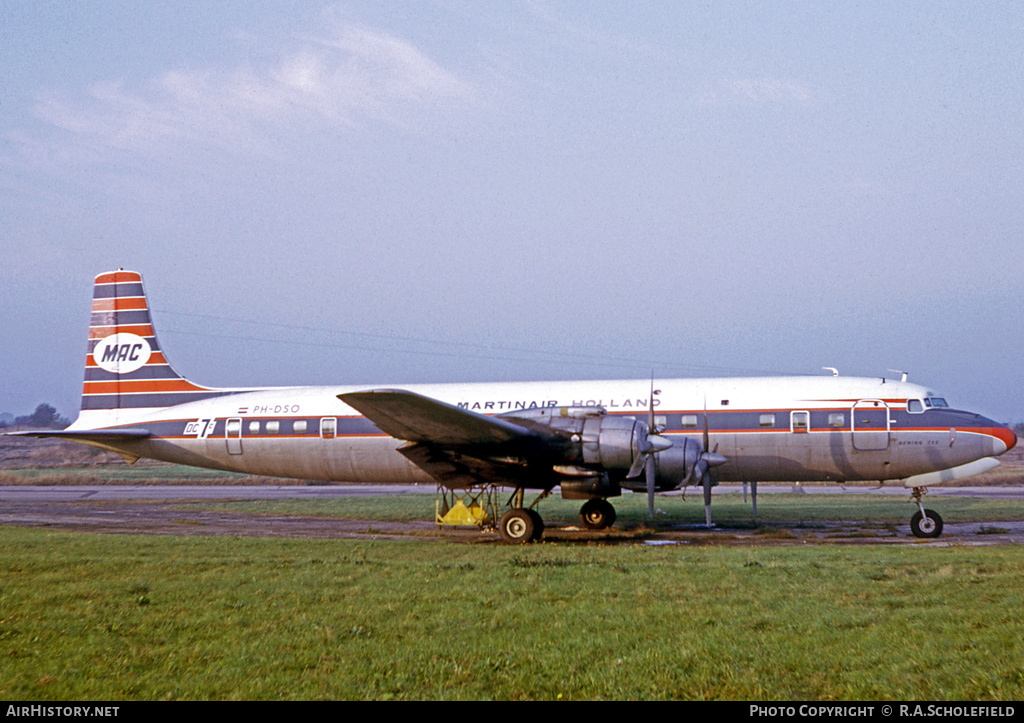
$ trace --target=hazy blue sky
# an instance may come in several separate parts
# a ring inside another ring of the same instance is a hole
[[[1010,421],[1024,420],[1019,359],[1024,331],[1024,3],[1009,2],[475,2],[456,0],[408,2],[0,2],[0,216],[2,220],[0,410],[24,415],[46,400],[72,418],[78,411],[93,277],[119,266],[143,273],[162,344],[175,367],[198,383],[217,386],[670,376],[839,372],[874,377],[896,368],[944,393],[952,403]]]

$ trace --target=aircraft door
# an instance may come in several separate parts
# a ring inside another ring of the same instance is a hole
[[[867,399],[856,401],[851,411],[851,429],[854,449],[860,451],[881,451],[889,448],[890,440],[891,421],[888,406],[883,400],[875,399]]]
[[[242,433],[242,418],[230,418],[226,420],[225,433],[226,444],[228,453],[232,455],[238,455],[242,454],[242,443],[241,439]]]

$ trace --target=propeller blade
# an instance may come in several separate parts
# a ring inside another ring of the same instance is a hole
[[[709,430],[707,410],[706,397],[704,401],[703,426],[703,447],[705,452],[710,451],[709,434]]]
[[[702,479],[704,491],[704,499],[706,519],[706,523],[708,527],[712,527],[711,516],[711,506],[712,484],[711,475],[707,472],[705,472]]]
[[[653,520],[654,514],[655,476],[655,464],[653,455],[648,455],[646,461],[646,478],[648,502],[649,519]]]
[[[645,465],[646,455],[640,452],[635,458],[626,476],[627,479],[633,479],[639,476]]]
[[[654,403],[654,397],[655,393],[654,386],[654,376],[652,371],[650,398],[649,396],[648,417],[648,429],[650,434],[655,434]]]

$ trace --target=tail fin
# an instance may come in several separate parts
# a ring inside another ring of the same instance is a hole
[[[95,281],[82,402],[83,417],[89,411],[126,409],[137,410],[164,407],[221,395],[221,391],[198,386],[188,381],[173,369],[165,357],[156,339],[140,273],[119,270],[98,275]]]

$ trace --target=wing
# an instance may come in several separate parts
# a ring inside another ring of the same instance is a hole
[[[533,486],[542,488],[550,485],[550,459],[566,442],[565,436],[548,429],[526,427],[501,418],[487,416],[405,390],[382,389],[337,395],[339,399],[365,416],[384,432],[410,443],[397,450],[438,481],[449,487],[463,487],[483,482]]]
[[[549,436],[499,418],[486,416],[421,395],[402,390],[382,389],[363,392],[340,394],[338,398],[364,415],[380,429],[395,438],[411,442],[458,448],[516,446],[526,441],[541,440]]]

